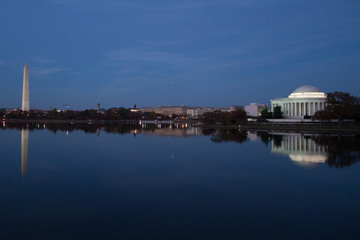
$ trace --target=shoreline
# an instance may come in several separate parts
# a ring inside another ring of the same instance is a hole
[[[277,131],[286,132],[309,133],[330,133],[328,134],[334,133],[338,134],[339,133],[353,133],[357,134],[360,133],[360,126],[338,125],[334,125],[314,124],[310,125],[304,124],[278,125],[266,123],[264,124],[246,124],[226,126],[216,125],[204,125],[198,126],[203,128],[218,129],[237,129],[247,131]]]
[[[232,125],[209,125],[200,123],[196,121],[146,121],[147,124],[187,124],[191,127],[199,127],[205,129],[216,129],[220,130],[224,129],[236,129],[248,131],[279,131],[292,132],[307,133],[311,132],[316,133],[360,133],[360,124],[339,124],[326,122],[296,123],[279,124],[273,123],[247,123]],[[115,124],[140,124],[139,120],[70,120],[26,120],[12,119],[8,119],[2,123],[17,124],[87,124],[91,125],[96,124],[100,125]]]

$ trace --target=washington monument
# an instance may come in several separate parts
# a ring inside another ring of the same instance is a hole
[[[27,64],[25,64],[23,76],[23,86],[22,103],[22,110],[25,111],[29,111],[29,68]]]

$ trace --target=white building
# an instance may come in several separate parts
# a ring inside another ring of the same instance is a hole
[[[190,107],[182,106],[160,106],[158,107],[144,107],[139,109],[139,111],[144,112],[154,112],[158,114],[163,114],[168,116],[172,116],[173,114],[180,115],[184,115],[187,113],[187,109]]]
[[[313,86],[307,86],[302,86],[298,88],[287,97],[289,98],[280,98],[271,100],[271,108],[273,112],[276,106],[280,106],[283,113],[283,118],[304,118],[304,116],[311,116],[315,114],[318,110],[324,110],[326,99],[326,95],[317,88]]]
[[[246,115],[247,114],[249,116],[255,117],[259,117],[261,115],[261,111],[267,107],[268,106],[264,104],[254,103],[249,104],[251,105],[245,106]]]
[[[216,110],[214,108],[210,108],[209,106],[209,108],[203,107],[204,108],[198,107],[200,108],[192,108],[187,110],[187,115],[191,118],[197,118],[201,116],[202,115],[207,112],[212,112]]]

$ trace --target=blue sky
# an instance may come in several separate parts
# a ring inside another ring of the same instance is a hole
[[[316,0],[289,0],[171,0],[130,0],[126,1],[116,0],[1,0],[0,8],[0,107],[21,107],[22,75],[24,64],[28,63],[30,70],[30,107],[40,109],[61,108],[68,103],[72,109],[96,108],[98,101],[103,108],[118,107],[172,105],[211,106],[246,105],[252,102],[268,103],[271,98],[285,97],[300,85],[314,85],[325,92],[346,91],[360,97],[360,2],[356,0]]]

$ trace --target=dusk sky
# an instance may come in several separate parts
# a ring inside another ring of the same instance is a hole
[[[254,102],[270,104],[270,99],[287,96],[300,85],[313,85],[325,92],[344,91],[360,97],[360,0],[354,0],[294,0],[190,0],[130,0],[126,1],[116,0],[1,0],[0,5],[0,108],[12,108],[21,107],[22,82],[23,66],[28,63],[30,70],[30,107],[39,109],[62,108],[68,104],[71,109],[95,108],[99,101],[102,108],[119,107],[172,105],[213,106],[245,105]]]

